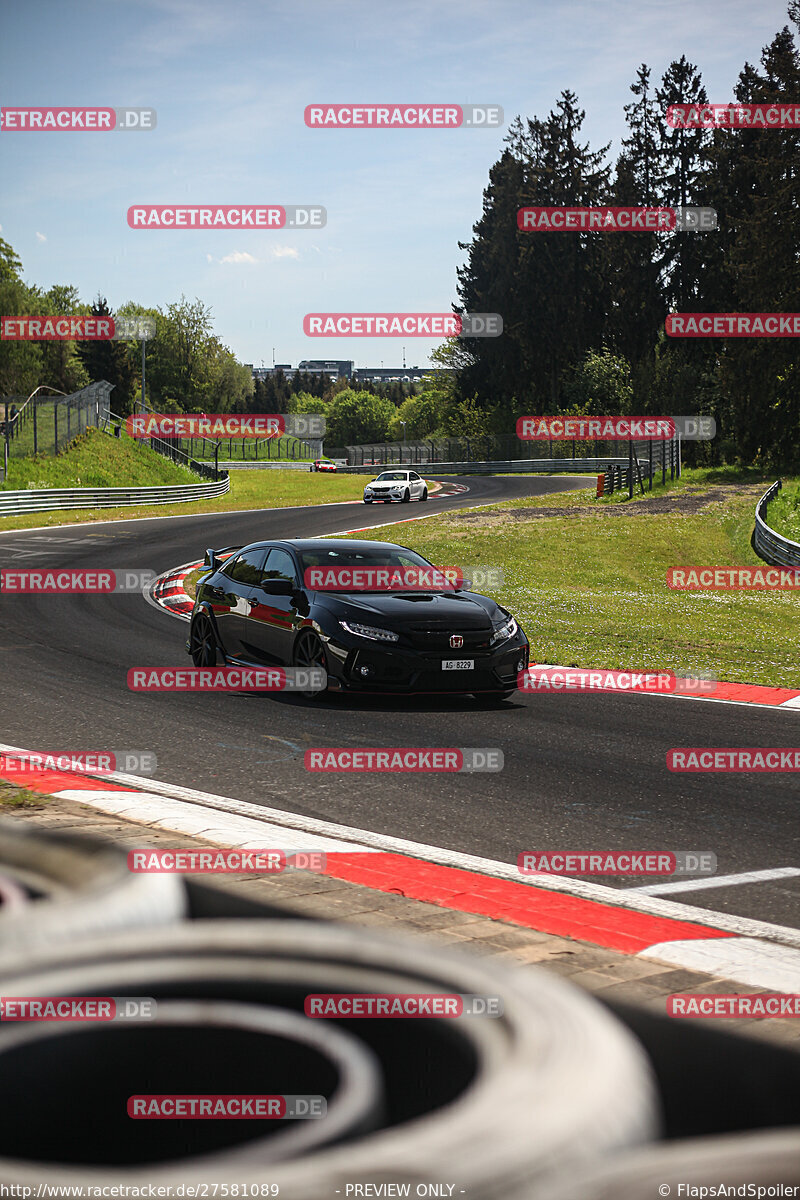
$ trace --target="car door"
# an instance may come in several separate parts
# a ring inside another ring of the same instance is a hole
[[[223,645],[227,654],[238,657],[243,654],[245,621],[250,609],[250,601],[255,584],[261,581],[262,571],[267,555],[267,549],[262,547],[246,550],[232,558],[217,575],[214,587],[204,587],[204,598],[210,601]]]
[[[269,552],[259,583],[253,590],[245,623],[244,643],[247,657],[259,661],[290,666],[295,631],[303,619],[298,607],[302,602],[297,571],[292,555],[283,548],[273,547]],[[271,591],[271,587],[292,584],[294,595],[281,595]]]
[[[412,499],[418,499],[422,494],[424,482],[418,474],[414,472],[410,472],[409,474],[411,494]]]

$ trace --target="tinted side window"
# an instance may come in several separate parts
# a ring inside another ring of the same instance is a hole
[[[230,566],[225,568],[225,573],[229,575],[231,579],[245,586],[255,586],[261,582],[262,570],[267,552],[263,549],[254,549],[241,553]]]
[[[274,548],[270,551],[263,577],[269,580],[282,579],[296,582],[296,573],[294,561],[289,553],[279,548]]]

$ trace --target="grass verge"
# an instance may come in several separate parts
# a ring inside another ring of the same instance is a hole
[[[34,792],[25,788],[21,788],[6,780],[0,778],[0,810],[12,810],[22,808],[32,808],[45,806],[51,802],[52,796]]]
[[[796,542],[800,542],[800,485],[784,481],[784,485],[777,498],[771,501],[767,507],[767,524],[776,532],[787,538]]]
[[[530,637],[534,661],[589,667],[672,670],[679,674],[710,673],[719,679],[800,688],[797,647],[798,595],[791,592],[681,592],[668,589],[665,576],[669,566],[762,564],[750,545],[756,501],[765,489],[763,475],[702,471],[688,472],[675,488],[625,506],[603,504],[582,492],[513,501],[472,512],[457,510],[413,525],[398,537],[438,565],[501,568],[503,583],[490,593],[516,615]]]

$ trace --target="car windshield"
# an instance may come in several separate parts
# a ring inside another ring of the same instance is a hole
[[[441,571],[415,552],[399,548],[386,547],[378,549],[336,549],[302,552],[300,556],[306,587],[316,590],[342,592],[431,592],[456,591],[455,585]]]
[[[382,473],[377,477],[376,482],[405,481],[407,477],[406,472],[396,471],[391,472],[386,472]]]

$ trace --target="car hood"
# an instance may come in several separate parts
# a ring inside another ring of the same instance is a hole
[[[317,599],[340,619],[350,618],[367,623],[383,618],[396,627],[423,626],[433,629],[489,629],[505,612],[490,598],[474,593],[449,593],[413,594],[317,593]]]
[[[377,490],[395,488],[401,487],[408,484],[409,481],[400,480],[392,482],[388,481],[376,482],[371,482],[364,486]]]

